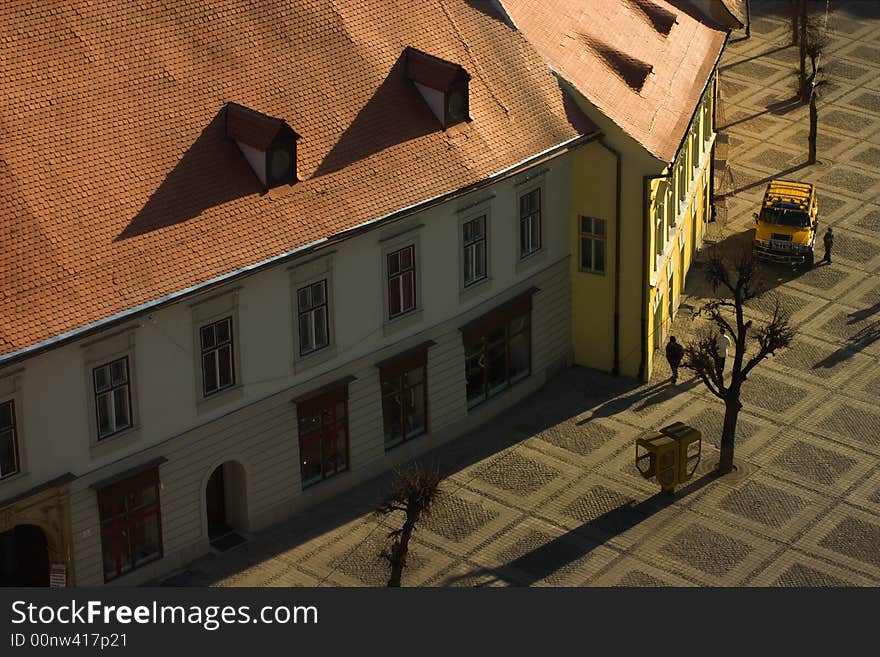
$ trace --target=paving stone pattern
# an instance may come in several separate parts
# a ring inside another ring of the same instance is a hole
[[[667,585],[880,586],[880,502],[877,395],[880,386],[880,309],[874,296],[880,261],[880,202],[876,196],[880,172],[880,2],[848,0],[828,16],[833,43],[822,62],[828,81],[819,99],[819,163],[805,166],[808,125],[804,108],[781,109],[794,92],[796,48],[790,46],[786,3],[751,0],[752,37],[731,39],[721,62],[719,127],[730,136],[725,155],[733,170],[733,186],[719,178],[715,189],[728,194],[726,215],[710,226],[710,238],[722,245],[737,234],[746,240],[767,179],[776,176],[818,183],[822,225],[833,224],[837,235],[834,262],[808,271],[770,266],[772,290],[795,315],[799,336],[792,349],[762,363],[746,383],[737,438],[739,471],[728,477],[710,477],[724,405],[684,372],[676,389],[668,386],[669,370],[659,356],[651,382],[643,384],[581,368],[569,368],[500,419],[434,451],[431,456],[450,476],[441,483],[449,495],[417,533],[403,583],[408,586],[582,585],[659,586]],[[177,585],[261,586],[344,585],[384,586],[388,567],[379,555],[387,546],[388,525],[371,513],[389,486],[385,474],[253,537],[241,547],[195,561],[170,581]],[[704,433],[703,462],[695,479],[673,495],[660,494],[656,484],[640,478],[632,463],[636,436],[673,419],[687,419]],[[688,276],[683,302],[697,308],[711,292],[698,265]],[[687,342],[700,324],[679,314],[673,332]],[[748,315],[758,322],[771,308],[768,295],[754,301]],[[772,543],[755,535],[761,526],[773,535]]]

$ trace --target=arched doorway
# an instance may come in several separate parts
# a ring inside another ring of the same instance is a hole
[[[212,546],[220,550],[226,550],[246,540],[240,535],[248,529],[246,498],[245,473],[243,466],[236,461],[228,461],[216,467],[208,479],[205,491],[205,499],[208,537]]]
[[[12,529],[0,534],[0,587],[44,587],[49,585],[49,563],[48,542],[45,534],[41,528],[35,525],[17,525]]]

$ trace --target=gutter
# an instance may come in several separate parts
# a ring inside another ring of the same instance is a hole
[[[105,329],[142,316],[188,297],[220,286],[261,270],[266,267],[303,256],[319,248],[337,243],[343,240],[467,194],[513,176],[523,170],[599,138],[601,133],[595,132],[576,136],[500,170],[470,185],[435,196],[376,218],[361,223],[328,237],[322,238],[258,262],[183,289],[52,337],[30,346],[13,351],[0,357],[0,367],[4,367],[81,338],[87,337]]]
[[[600,136],[597,142],[616,157],[616,185],[615,208],[615,246],[614,291],[613,340],[613,358],[612,375],[617,376],[620,372],[620,260],[621,226],[622,170],[622,157],[620,152],[607,144],[604,138]]]

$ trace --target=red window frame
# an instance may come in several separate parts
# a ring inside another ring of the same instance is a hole
[[[303,398],[297,401],[298,428],[298,440],[301,456],[304,451],[304,446],[312,446],[317,443],[321,446],[321,478],[306,480],[303,471],[305,464],[301,459],[301,479],[303,490],[349,469],[349,435],[347,393],[347,383],[309,397]],[[316,429],[304,431],[307,418],[313,419],[317,416]],[[344,444],[340,446],[340,432],[344,428]],[[327,454],[324,450],[329,443],[333,449]],[[342,418],[338,412],[340,406],[342,410]],[[329,462],[333,468],[327,468]]]
[[[415,245],[410,245],[386,255],[388,302],[388,317],[392,319],[412,311],[416,308],[415,275]]]
[[[110,517],[100,516],[102,546],[102,566],[105,582],[110,581],[163,557],[160,489],[157,469],[152,469],[121,482],[108,486],[98,491],[99,503],[99,515],[106,506],[109,497]],[[133,539],[137,525],[153,515],[157,518],[157,539],[158,551],[154,556],[142,561],[136,560]],[[155,501],[151,504],[133,510],[123,509],[127,496],[131,493],[151,487],[154,488]],[[116,573],[110,577],[103,564],[105,541],[111,541],[115,560]],[[122,563],[123,541],[128,540],[130,568],[123,570]]]

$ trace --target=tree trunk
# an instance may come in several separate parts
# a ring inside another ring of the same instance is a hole
[[[749,39],[750,35],[750,0],[746,0],[746,7],[745,5],[746,14],[745,38]]]
[[[718,468],[719,474],[727,474],[733,470],[736,428],[738,416],[741,406],[739,399],[739,388],[734,389],[733,385],[728,393],[720,446],[720,458]]]
[[[408,551],[408,544],[413,530],[416,523],[417,517],[411,518],[408,516],[401,531],[397,544],[392,546],[391,555],[391,572],[387,587],[401,587],[402,574]]]
[[[818,122],[817,103],[817,95],[814,88],[810,94],[809,114],[810,122],[808,139],[809,143],[808,164],[815,164],[817,157],[817,126]]]
[[[800,0],[789,0],[789,5],[791,21],[792,35],[791,45],[796,45],[798,42],[798,34],[799,6]]]
[[[808,91],[806,83],[807,36],[807,7],[806,0],[800,0],[801,8],[801,13],[799,21],[799,54],[800,58],[799,75],[799,83],[798,92],[803,103],[807,102],[808,98]]]

